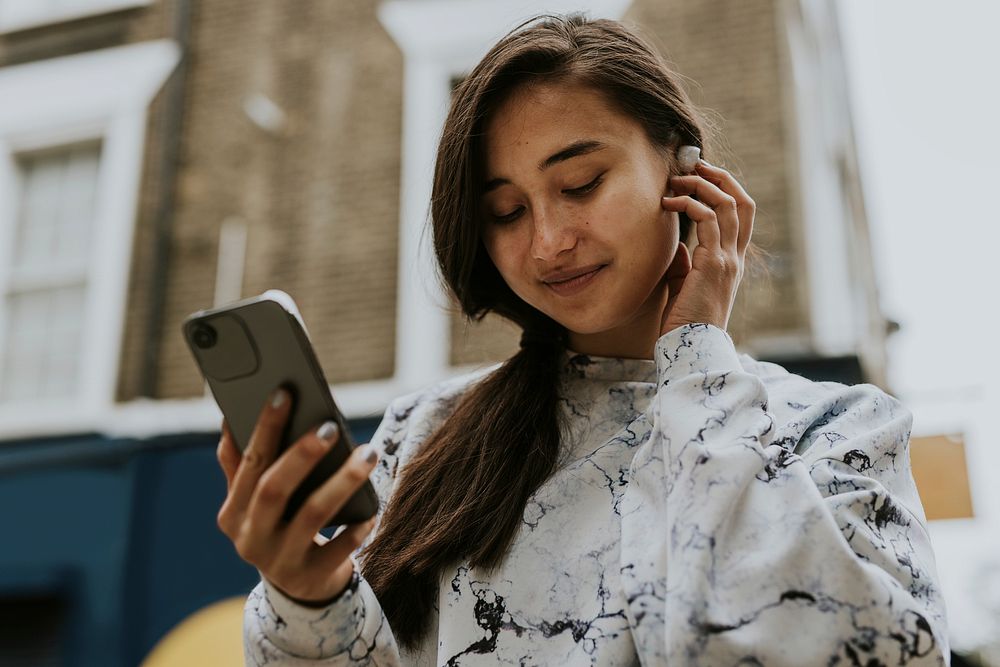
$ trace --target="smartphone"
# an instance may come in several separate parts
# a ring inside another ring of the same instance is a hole
[[[276,289],[261,295],[218,308],[195,312],[183,322],[183,334],[196,362],[225,418],[238,448],[242,452],[247,446],[262,408],[279,385],[285,387],[292,396],[292,407],[280,445],[280,452],[327,420],[335,421],[340,430],[338,442],[316,466],[291,496],[284,512],[284,520],[289,520],[311,493],[342,466],[355,446],[346,422],[334,401],[328,384],[310,342],[297,307],[289,295]],[[370,482],[366,481],[343,508],[329,520],[327,527],[362,522],[374,516],[378,508],[377,496]]]

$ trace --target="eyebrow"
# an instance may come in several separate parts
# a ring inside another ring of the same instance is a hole
[[[538,166],[538,171],[544,171],[555,164],[563,162],[572,158],[596,152],[607,148],[607,145],[599,141],[593,140],[580,140],[573,143],[551,155],[540,162]],[[484,192],[489,192],[502,185],[510,184],[510,180],[503,178],[496,178],[488,181],[485,186]]]

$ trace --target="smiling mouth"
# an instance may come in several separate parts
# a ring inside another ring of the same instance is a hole
[[[603,270],[608,265],[602,265],[591,271],[569,279],[561,281],[545,282],[546,286],[561,296],[569,296],[578,293],[587,287]]]

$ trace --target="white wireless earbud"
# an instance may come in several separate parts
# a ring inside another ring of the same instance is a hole
[[[689,145],[683,145],[678,148],[677,153],[677,157],[680,169],[682,173],[693,173],[700,159],[700,147]]]

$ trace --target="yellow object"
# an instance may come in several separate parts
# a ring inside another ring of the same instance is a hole
[[[185,619],[162,638],[143,662],[141,667],[240,667],[244,665],[242,642],[242,624],[245,597],[234,597],[217,602],[201,609]]]
[[[912,471],[921,499],[928,520],[970,518],[974,517],[965,452],[965,443],[961,433],[911,438],[911,457]]]

